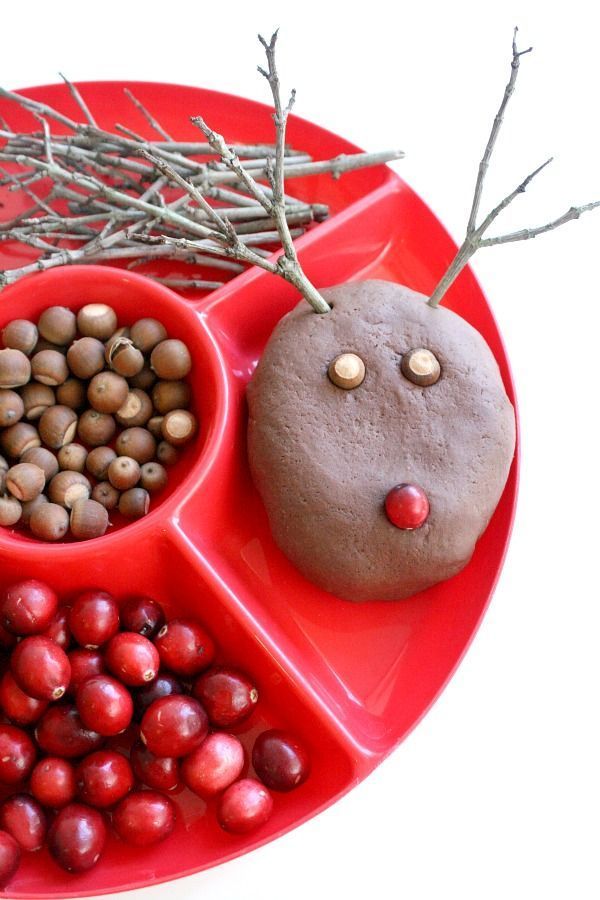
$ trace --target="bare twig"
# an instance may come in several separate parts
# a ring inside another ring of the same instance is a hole
[[[150,112],[128,88],[124,88],[124,93],[142,114],[153,129],[167,141],[172,141],[171,137]]]
[[[94,118],[76,86],[60,72],[59,74],[67,86],[70,92],[83,114],[88,123],[96,128],[97,123]]]

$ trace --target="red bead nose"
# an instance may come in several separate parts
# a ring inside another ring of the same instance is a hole
[[[422,526],[429,515],[429,501],[423,489],[417,485],[402,483],[392,488],[388,493],[385,500],[385,508],[388,519],[396,527],[405,530],[413,530]]]

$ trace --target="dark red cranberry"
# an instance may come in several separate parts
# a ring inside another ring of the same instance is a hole
[[[15,680],[11,672],[7,670],[0,680],[0,708],[8,718],[18,725],[23,726],[31,725],[39,719],[48,706],[48,701],[40,700],[31,697],[22,691]]]
[[[33,796],[43,805],[52,808],[61,808],[72,802],[76,794],[76,786],[75,769],[73,765],[65,759],[54,757],[46,757],[38,762],[31,773],[30,782],[30,789]]]
[[[252,831],[264,824],[270,817],[273,806],[273,800],[265,786],[255,779],[247,778],[235,782],[227,788],[219,799],[217,809],[217,819],[222,828],[227,831],[240,834]]]
[[[179,760],[172,757],[157,757],[139,740],[132,746],[130,758],[133,771],[137,779],[149,787],[158,790],[167,791],[176,788],[179,783]]]
[[[114,810],[112,820],[114,828],[121,839],[127,843],[137,846],[146,846],[164,840],[173,830],[175,823],[175,806],[167,796],[153,791],[139,791],[130,794],[122,800]]]
[[[76,696],[76,705],[84,725],[104,736],[109,736],[117,734],[125,730],[130,723],[133,715],[133,702],[130,694],[124,686],[115,679],[107,675],[97,675],[87,679],[78,688]]]
[[[193,687],[193,695],[200,700],[206,711],[212,724],[221,727],[228,727],[244,720],[251,714],[258,700],[258,692],[255,686],[243,672],[235,669],[221,666],[213,668],[199,677]]]
[[[226,733],[216,732],[207,737],[199,747],[183,760],[181,772],[183,780],[189,789],[203,797],[208,797],[223,791],[239,777],[244,767],[245,757],[243,746],[237,737]]]
[[[422,526],[429,515],[429,504],[427,496],[421,487],[412,484],[402,483],[392,488],[388,493],[385,500],[385,511],[390,522],[399,529],[408,530],[413,530]]]
[[[165,620],[164,611],[158,602],[146,596],[141,595],[129,598],[121,608],[121,622],[124,630],[138,633],[145,637],[152,638],[160,629],[163,625]]]
[[[192,677],[210,666],[215,656],[215,645],[209,634],[195,621],[184,619],[174,619],[166,624],[158,633],[155,639],[155,644],[159,652],[162,665],[176,674],[186,678]]]
[[[33,579],[28,579],[10,585],[3,593],[0,603],[0,618],[3,626],[9,631],[18,635],[25,635],[38,634],[45,631],[49,626],[58,606],[58,597],[54,590],[44,583]]]
[[[23,850],[28,851],[36,851],[44,845],[47,829],[47,817],[39,803],[31,796],[27,794],[16,794],[6,799],[0,808],[0,828],[12,835]]]
[[[44,631],[44,635],[51,639],[61,647],[66,653],[71,643],[72,637],[68,622],[71,608],[62,606],[58,609],[52,619],[48,628]]]
[[[74,695],[79,687],[87,678],[104,673],[105,669],[103,654],[100,651],[82,648],[78,648],[71,651],[68,656],[71,667],[71,678],[68,689],[69,694]]]
[[[0,724],[0,783],[12,785],[17,784],[27,778],[34,765],[36,757],[36,749],[29,735],[21,729],[9,724]]]
[[[141,738],[152,753],[161,757],[177,757],[186,756],[198,747],[208,732],[208,718],[200,703],[192,698],[184,695],[173,695],[157,699],[143,715],[140,730]]]
[[[98,590],[88,590],[77,597],[74,602],[69,617],[69,625],[73,636],[80,646],[94,649],[104,644],[118,632],[120,620],[118,604],[109,593]]]
[[[132,632],[121,632],[112,638],[105,649],[105,661],[109,670],[128,686],[141,686],[154,680],[158,672],[160,660],[156,647],[146,638],[139,634]]]
[[[252,754],[252,762],[257,775],[266,786],[276,791],[289,791],[303,783],[308,776],[310,769],[310,762],[308,754],[303,745],[293,736],[281,730],[271,729],[260,734],[255,742]]]
[[[11,671],[18,685],[28,695],[40,700],[58,700],[63,696],[69,683],[71,674],[69,661],[65,652],[52,640],[42,635],[35,635],[23,639],[14,649],[11,656]]]
[[[112,806],[120,800],[132,789],[134,782],[133,773],[129,761],[121,754],[114,751],[101,750],[87,756],[78,766],[76,774],[78,795],[80,800],[92,806],[99,808],[104,808]]]
[[[95,809],[78,803],[72,803],[58,812],[48,832],[48,846],[51,854],[59,865],[70,872],[81,872],[92,868],[98,861],[103,851],[106,839],[106,826],[102,814]]]
[[[140,718],[153,702],[161,697],[173,694],[181,694],[184,690],[183,685],[173,676],[168,673],[159,673],[153,681],[136,691],[134,697],[135,715]]]
[[[10,834],[0,831],[0,888],[4,887],[11,879],[19,867],[21,852],[18,844]]]
[[[9,650],[13,648],[17,642],[17,636],[6,630],[0,621],[0,649]]]
[[[49,707],[38,723],[35,733],[36,740],[41,748],[49,755],[68,758],[76,758],[98,749],[103,744],[103,737],[96,732],[85,727],[74,705],[60,705]]]

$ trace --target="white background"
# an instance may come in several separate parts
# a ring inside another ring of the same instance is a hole
[[[168,887],[171,900],[200,896],[205,900],[269,900],[327,896],[461,900],[507,898],[599,898],[598,844],[600,745],[598,723],[600,619],[597,574],[600,499],[597,444],[600,306],[600,210],[536,241],[481,251],[473,263],[504,333],[517,384],[523,431],[522,482],[516,526],[506,566],[484,625],[449,687],[419,727],[375,773],[337,805],[285,837],[246,857]],[[3,0],[0,82],[11,88],[53,81],[59,68],[73,80],[123,78],[191,83],[266,100],[266,86],[254,69],[261,56],[254,34],[281,25],[280,70],[285,84],[298,88],[297,112],[370,149],[401,145],[408,155],[397,167],[459,240],[465,227],[477,164],[508,75],[511,29],[518,22],[523,44],[535,44],[535,52],[523,60],[517,93],[510,107],[487,186],[485,209],[551,153],[556,161],[505,216],[502,230],[544,222],[574,205],[600,198],[600,164],[598,24],[590,3],[572,0],[558,9],[549,2],[386,3],[370,0],[359,7],[324,2],[166,3],[48,3],[41,7]],[[128,900],[164,897],[165,886],[128,894]]]

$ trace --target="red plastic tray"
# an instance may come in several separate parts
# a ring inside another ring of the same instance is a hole
[[[0,530],[0,586],[24,575],[48,580],[68,601],[73,592],[96,585],[122,596],[134,590],[155,596],[172,613],[196,615],[214,633],[220,648],[220,660],[241,665],[256,676],[262,698],[256,713],[238,732],[249,749],[257,732],[275,725],[295,731],[307,744],[314,762],[310,779],[292,794],[276,796],[273,818],[253,836],[237,837],[222,832],[203,802],[184,791],[179,794],[180,817],[176,832],[159,847],[140,852],[112,839],[101,863],[87,874],[69,877],[50,860],[46,850],[28,856],[7,891],[13,897],[73,897],[145,886],[213,866],[271,840],[326,807],[359,782],[401,741],[434,701],[460,661],[487,607],[503,562],[515,508],[518,456],[515,461],[502,499],[468,566],[459,576],[406,601],[354,604],[327,595],[304,580],[273,544],[263,507],[249,477],[245,446],[245,387],[275,323],[298,299],[292,287],[260,270],[249,270],[210,295],[181,296],[137,274],[115,268],[92,266],[59,269],[27,279],[0,293],[0,327],[14,317],[34,317],[45,306],[58,303],[77,308],[85,302],[110,302],[126,324],[145,314],[161,319],[173,335],[186,338],[193,353],[192,384],[202,430],[170,478],[169,488],[144,519],[91,542],[47,546],[6,530]],[[310,278],[321,288],[347,280],[385,278],[430,292],[456,250],[440,223],[408,186],[387,167],[353,173],[336,181],[327,176],[293,182],[293,195],[328,202],[334,215],[297,241],[300,258]],[[148,131],[122,95],[126,85],[181,139],[198,139],[187,117],[198,112],[231,140],[272,141],[270,108],[227,95],[195,89],[143,83],[87,83],[80,88],[103,126],[119,120],[138,131]],[[506,354],[491,311],[470,270],[465,270],[444,301],[482,332],[495,355],[513,404],[514,392]],[[358,149],[324,130],[293,116],[288,141],[323,157]],[[27,95],[49,102],[74,117],[77,111],[63,85],[29,89]],[[0,103],[0,111],[17,129],[36,127],[28,115],[11,104]],[[13,266],[30,254],[0,244],[0,268]],[[2,218],[13,216],[21,201],[4,190]]]

